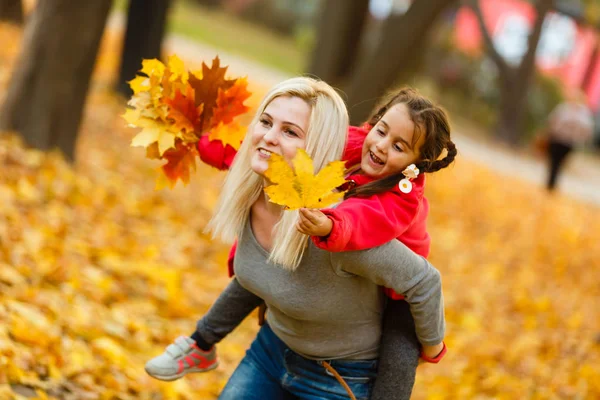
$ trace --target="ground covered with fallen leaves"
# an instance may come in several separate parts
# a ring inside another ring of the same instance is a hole
[[[191,333],[197,320],[228,282],[225,264],[228,246],[210,240],[203,232],[218,194],[224,174],[200,164],[189,186],[154,191],[158,164],[144,158],[143,151],[128,146],[134,133],[123,124],[124,101],[113,96],[109,90],[116,60],[115,44],[109,38],[104,42],[81,133],[76,164],[70,166],[57,154],[27,149],[14,134],[0,135],[0,399],[215,399],[258,329],[254,315],[218,347],[222,365],[216,371],[190,376],[168,384],[149,379],[142,368],[146,360],[160,353],[178,335]],[[414,399],[600,399],[600,209],[560,195],[551,196],[516,177],[508,178],[491,171],[488,167],[459,158],[454,166],[429,178],[427,192],[431,206],[432,263],[442,271],[446,306],[448,355],[440,364],[419,366]],[[17,49],[17,45],[0,50],[0,95],[1,99]],[[0,34],[14,41],[15,33],[0,27]],[[254,87],[254,104],[264,91]]]

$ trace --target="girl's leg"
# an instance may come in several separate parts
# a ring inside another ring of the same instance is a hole
[[[405,301],[389,299],[384,311],[382,339],[377,377],[371,400],[406,400],[410,399],[415,379],[420,353],[420,345],[416,336],[414,321],[410,312],[409,304]]]
[[[218,400],[293,400],[298,399],[284,388],[281,383],[285,370],[283,359],[284,350],[288,348],[277,338],[268,325],[264,325],[260,330],[256,338],[243,359],[230,378],[220,395]]]
[[[234,277],[221,294],[205,316],[198,322],[196,331],[189,337],[182,337],[175,339],[174,343],[167,347],[162,354],[148,361],[145,366],[146,372],[155,379],[170,381],[178,379],[191,372],[205,372],[218,367],[218,359],[213,345],[219,341],[239,325],[248,314],[262,302],[260,298],[243,288]]]

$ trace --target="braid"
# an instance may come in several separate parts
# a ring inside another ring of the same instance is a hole
[[[374,111],[367,122],[371,127],[375,126],[386,113],[396,104],[405,104],[408,110],[411,119],[415,126],[415,134],[413,134],[413,145],[415,145],[421,135],[425,136],[420,149],[420,161],[415,164],[421,173],[431,173],[447,167],[453,162],[457,153],[456,146],[450,139],[451,128],[445,111],[420,94],[414,88],[406,87],[390,93],[379,105]],[[345,194],[344,198],[369,196],[390,190],[405,177],[400,171],[399,173],[359,186],[350,188]],[[441,160],[437,160],[445,148],[448,154]]]
[[[457,154],[457,150],[455,145],[452,141],[448,141],[446,145],[447,153],[446,157],[440,160],[432,161],[434,162],[427,161],[423,161],[417,164],[417,168],[422,172],[431,173],[436,172],[440,170],[449,166],[454,160]]]

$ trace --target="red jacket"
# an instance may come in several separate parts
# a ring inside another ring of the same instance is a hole
[[[333,221],[333,227],[329,237],[310,237],[317,247],[334,252],[369,249],[386,243],[395,238],[399,240],[416,253],[425,257],[429,254],[430,238],[426,228],[426,221],[429,209],[427,200],[424,196],[424,187],[425,177],[422,173],[418,178],[412,181],[413,186],[410,193],[402,193],[397,186],[386,192],[366,197],[357,197],[344,200],[336,208],[320,210]],[[348,168],[361,162],[363,142],[370,128],[367,124],[361,127],[350,127],[346,147],[343,158]],[[221,169],[230,167],[234,155],[219,143],[220,149],[206,140],[199,142],[198,147],[202,160],[209,164]],[[355,181],[359,186],[374,180],[364,175],[355,174],[346,178]],[[230,276],[233,276],[233,260],[236,244],[230,251],[228,266]],[[386,288],[386,294],[394,299],[403,299],[404,297]],[[209,147],[215,146],[216,151]]]

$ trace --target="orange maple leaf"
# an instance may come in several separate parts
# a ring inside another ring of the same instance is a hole
[[[196,158],[196,151],[193,145],[183,143],[181,140],[177,140],[175,147],[166,151],[163,155],[163,159],[167,159],[167,163],[161,167],[169,182],[170,187],[173,188],[179,178],[184,184],[189,184],[190,174],[190,170],[196,171],[195,156]]]
[[[159,149],[157,141],[146,147],[146,157],[149,159],[159,159],[161,158]]]
[[[216,104],[210,125],[210,129],[220,124],[218,123],[229,124],[237,116],[246,112],[250,109],[242,103],[252,95],[247,89],[248,82],[246,78],[241,78],[236,80],[235,84],[230,88],[226,90],[219,90]]]
[[[201,117],[201,132],[205,132],[209,129],[212,117],[213,111],[217,103],[217,98],[219,93],[219,89],[226,90],[234,85],[235,80],[228,80],[224,78],[228,67],[221,68],[219,58],[215,57],[210,68],[203,62],[202,65],[202,78],[198,79],[195,75],[190,74],[188,83],[195,89],[195,95],[196,107],[204,103],[204,110]]]
[[[200,133],[200,117],[202,113],[203,105],[197,106],[195,104],[195,93],[192,87],[187,84],[185,88],[186,91],[185,95],[178,89],[176,90],[173,98],[165,98],[163,102],[169,106],[169,111],[166,117],[173,120],[173,127],[177,130],[192,136],[188,138],[188,141],[197,141],[200,136],[195,134],[196,131]]]

